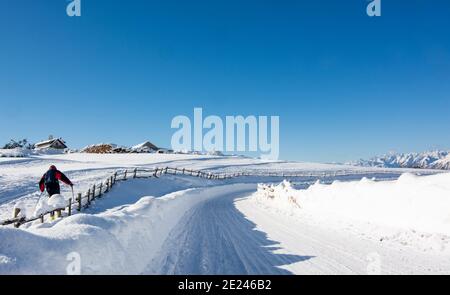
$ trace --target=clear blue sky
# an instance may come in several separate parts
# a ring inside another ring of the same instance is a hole
[[[148,139],[161,146],[169,146],[172,133],[170,126],[172,117],[183,114],[192,116],[193,107],[203,107],[206,115],[280,115],[281,158],[325,162],[351,160],[391,151],[418,151],[436,148],[450,149],[450,1],[405,0],[382,0],[382,17],[370,18],[365,14],[367,0],[290,1],[246,0],[171,1],[133,0],[82,0],[82,17],[70,18],[64,13],[68,0],[0,0],[0,143],[16,138],[26,137],[32,141],[42,140],[50,134],[63,137],[73,147],[81,147],[90,143],[107,142],[129,145]]]

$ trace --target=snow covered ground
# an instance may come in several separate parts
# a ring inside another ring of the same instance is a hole
[[[75,184],[74,188],[75,192],[85,192],[94,183],[99,182],[118,169],[130,168],[177,167],[201,170],[202,169],[217,173],[222,172],[232,173],[244,170],[254,173],[275,172],[295,173],[302,172],[313,172],[317,173],[337,171],[348,171],[355,174],[359,179],[361,174],[370,171],[371,174],[378,173],[382,176],[396,177],[404,170],[394,170],[390,173],[385,173],[385,169],[354,167],[350,166],[307,163],[277,162],[238,157],[224,157],[193,155],[169,154],[91,154],[76,153],[72,154],[31,156],[20,158],[0,158],[0,221],[11,216],[12,209],[18,201],[24,202],[32,209],[35,205],[39,196],[37,182],[50,165],[56,165],[58,169],[64,172]],[[62,194],[71,194],[67,186],[62,185]],[[428,173],[424,169],[423,173]],[[283,179],[273,179],[274,181]]]
[[[238,202],[238,208],[258,224],[265,232],[274,234],[274,239],[280,235],[279,228],[268,223],[268,216],[284,216],[291,226],[297,229],[291,231],[291,236],[304,235],[301,245],[293,243],[289,246],[299,251],[304,250],[310,240],[316,239],[321,245],[314,245],[309,253],[320,253],[320,248],[329,243],[329,247],[339,247],[343,254],[335,257],[350,255],[359,259],[347,272],[364,273],[367,263],[364,256],[374,252],[381,262],[379,273],[450,273],[450,173],[420,177],[407,173],[394,181],[376,182],[365,178],[359,181],[347,182],[337,181],[330,185],[317,183],[304,190],[296,190],[286,181],[277,185],[259,185],[257,191],[251,197]],[[255,205],[265,212],[264,217],[256,214]]]
[[[403,173],[437,173],[432,170],[381,169],[322,164],[266,161],[241,157],[157,154],[66,154],[33,156],[21,158],[0,158],[0,219],[8,219],[15,204],[20,201],[32,209],[38,197],[37,182],[49,165],[54,164],[74,182],[76,191],[85,191],[93,183],[103,179],[114,170],[133,167],[149,168],[170,166],[219,172],[286,173],[303,173],[303,177],[291,178],[292,187],[285,182],[268,194],[259,183],[281,183],[282,177],[253,176],[227,180],[207,180],[184,176],[164,176],[159,179],[137,179],[120,183],[85,212],[49,223],[31,225],[16,229],[9,227],[0,227],[0,274],[65,274],[69,265],[68,258],[75,253],[81,258],[81,274],[288,274],[445,273],[450,274],[449,227],[450,221],[449,174],[419,177],[407,174],[395,180]],[[313,184],[319,179],[329,185]],[[365,176],[387,181],[370,181]],[[69,194],[65,187],[61,194]]]

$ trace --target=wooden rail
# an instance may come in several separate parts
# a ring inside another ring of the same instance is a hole
[[[39,220],[43,223],[47,215],[52,215],[57,214],[63,211],[67,212],[66,216],[71,216],[74,210],[81,211],[89,208],[94,200],[101,198],[104,194],[108,193],[117,182],[124,181],[131,179],[159,177],[166,174],[177,175],[186,175],[208,179],[215,180],[222,180],[245,175],[243,173],[225,174],[218,174],[197,170],[186,169],[167,167],[162,168],[148,169],[140,169],[136,168],[131,170],[119,170],[115,172],[103,181],[102,182],[93,184],[86,193],[77,193],[75,198],[68,200],[68,204],[62,208],[56,208],[46,212],[38,216],[28,219],[21,217],[0,221],[0,226],[9,225],[13,224],[17,228],[24,224]]]

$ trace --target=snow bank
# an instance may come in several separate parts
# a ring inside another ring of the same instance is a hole
[[[49,198],[48,203],[51,207],[53,209],[59,209],[64,208],[67,206],[68,202],[68,200],[64,198],[65,197],[59,194],[54,194],[56,195],[53,195]]]
[[[258,184],[258,189],[254,196],[254,197],[260,204],[264,204],[269,206],[291,214],[295,213],[295,210],[301,208],[297,202],[296,197],[297,190],[293,189],[290,182],[285,180],[278,185],[272,185]]]
[[[12,149],[0,149],[0,157],[17,158],[27,157],[28,156],[32,154],[32,151],[28,149],[20,148],[16,148]]]
[[[365,178],[357,182],[342,182],[336,181],[330,185],[325,185],[318,182],[305,190],[294,190],[287,181],[276,186],[266,185],[260,185],[258,190],[253,197],[258,203],[293,214],[309,213],[326,218],[335,217],[362,221],[386,226],[439,234],[450,235],[450,177],[448,173],[430,176],[418,176],[407,173],[401,176],[397,181],[379,182]]]
[[[166,195],[160,198],[144,197],[132,205],[119,207],[97,215],[79,214],[60,220],[52,224],[44,224],[26,230],[7,228],[0,228],[0,274],[65,274],[69,264],[68,255],[75,251],[81,258],[81,274],[138,274],[143,272],[149,265],[160,250],[169,233],[176,225],[185,213],[200,202],[211,196],[234,190],[236,185],[230,185],[209,188],[208,194],[203,193],[205,189],[190,189]]]
[[[34,150],[23,148],[15,148],[13,149],[0,149],[0,158],[24,158],[32,156],[49,155],[57,155],[64,154],[66,150],[50,149],[38,149],[40,150],[32,149]]]
[[[43,197],[42,199],[41,197],[35,207],[32,217],[37,217],[41,215],[50,211],[51,210],[51,206],[48,204],[48,200],[47,197]],[[25,209],[26,211],[26,208]]]

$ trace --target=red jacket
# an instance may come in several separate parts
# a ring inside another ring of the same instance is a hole
[[[55,176],[56,179],[61,181],[68,185],[73,186],[73,184],[63,173],[56,169]],[[47,172],[42,176],[42,177],[39,183],[39,187],[41,192],[43,192],[45,189],[45,180]]]

